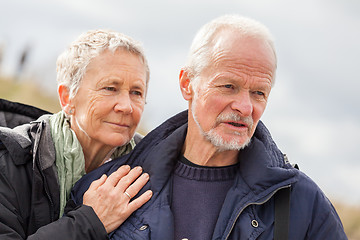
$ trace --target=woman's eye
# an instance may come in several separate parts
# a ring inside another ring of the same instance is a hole
[[[234,86],[231,84],[227,84],[222,86],[225,88],[230,89],[234,89]]]
[[[116,91],[116,88],[114,87],[104,87],[105,90],[110,91]]]

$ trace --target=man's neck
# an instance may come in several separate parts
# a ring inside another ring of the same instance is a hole
[[[227,166],[235,164],[238,162],[238,151],[223,151],[219,152],[217,148],[202,136],[194,136],[194,134],[189,134],[189,130],[188,132],[183,149],[183,153],[184,157],[195,164],[203,166],[213,166],[218,167],[223,166]]]

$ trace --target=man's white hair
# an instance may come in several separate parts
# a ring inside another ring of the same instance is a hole
[[[108,50],[114,53],[116,50],[121,49],[127,51],[140,57],[146,70],[146,87],[148,87],[149,75],[149,67],[141,43],[124,34],[109,30],[91,30],[80,35],[57,59],[57,79],[58,85],[65,85],[69,90],[71,99],[77,94],[82,79],[85,74],[87,66],[88,66],[92,59],[98,56],[106,50]]]
[[[203,70],[211,64],[211,58],[213,54],[212,48],[216,42],[218,33],[224,30],[230,30],[239,33],[245,37],[251,37],[264,40],[264,41],[268,42],[272,49],[276,58],[274,42],[273,38],[268,28],[259,22],[246,17],[235,15],[226,15],[219,17],[204,25],[198,32],[193,40],[185,67],[190,78],[195,81],[192,82],[193,87],[197,88],[198,83],[197,79]],[[273,85],[275,77],[271,80]]]

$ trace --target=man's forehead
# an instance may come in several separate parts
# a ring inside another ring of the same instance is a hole
[[[270,45],[265,39],[261,39],[250,36],[243,36],[242,34],[235,32],[235,33],[224,31],[223,34],[219,34],[214,40],[213,46],[210,50],[211,52],[209,62],[209,67],[216,67],[220,66],[224,64],[231,64],[235,66],[237,65],[246,67],[246,66],[259,68],[263,68],[263,71],[267,72],[271,72],[270,75],[273,75],[276,69],[276,57],[273,49]]]

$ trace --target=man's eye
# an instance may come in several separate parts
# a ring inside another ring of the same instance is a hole
[[[142,92],[140,91],[132,91],[131,94],[138,96],[142,96]]]
[[[261,100],[266,100],[267,98],[267,96],[265,92],[261,91],[254,91],[253,93],[256,99]]]
[[[265,96],[265,93],[260,91],[255,91],[255,95],[256,94],[260,96]]]

